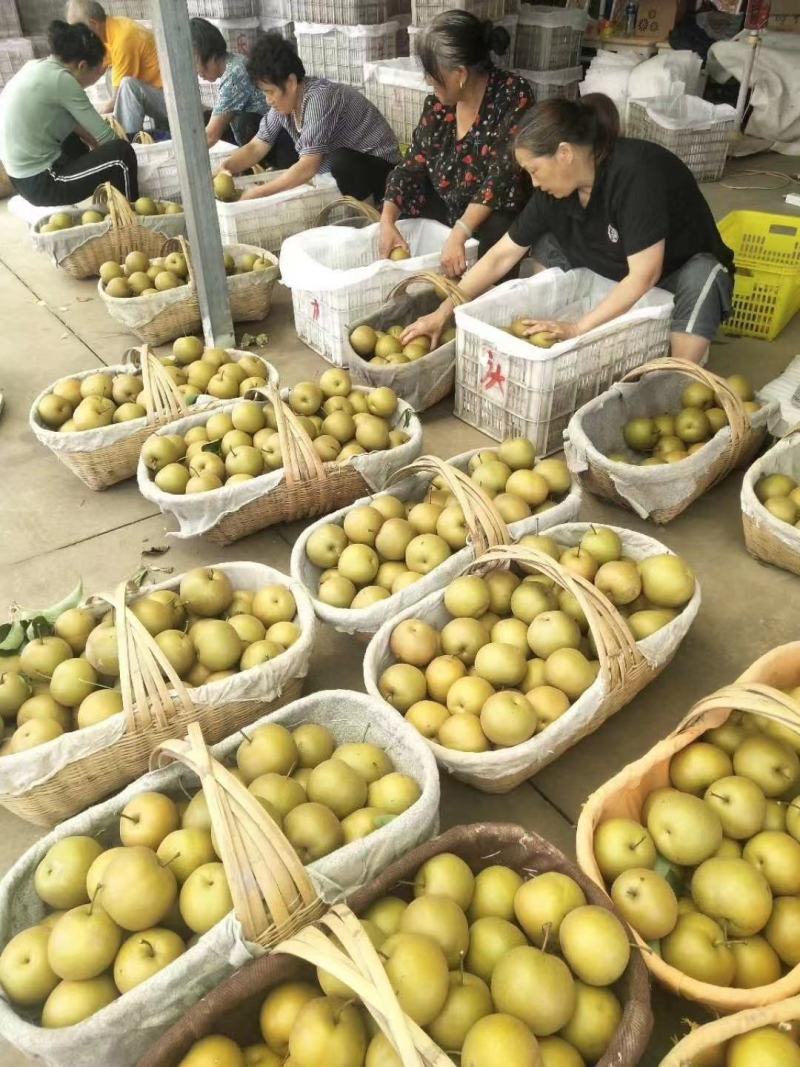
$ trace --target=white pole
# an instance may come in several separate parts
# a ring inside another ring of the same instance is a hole
[[[736,107],[736,123],[737,129],[741,130],[746,105],[754,66],[758,49],[761,43],[760,31],[751,31],[747,39],[749,47],[745,60]]]

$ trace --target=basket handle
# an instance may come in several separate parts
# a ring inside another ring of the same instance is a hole
[[[150,764],[178,762],[191,769],[199,778],[207,803],[215,839],[228,880],[236,916],[240,922],[246,939],[268,948],[300,927],[316,919],[324,907],[301,861],[281,830],[243,783],[210,755],[198,722],[188,724],[187,738],[164,741],[154,749]]]
[[[739,396],[724,379],[691,362],[665,357],[648,362],[629,372],[620,380],[624,382],[635,382],[650,373],[666,372],[683,374],[700,382],[712,389],[727,417],[731,433],[731,459],[738,458],[741,451],[747,443],[746,439],[750,426],[750,419]]]
[[[126,142],[130,140],[127,133],[120,123],[113,114],[107,114],[103,116],[104,121],[109,125],[117,138],[126,141]]]
[[[647,663],[624,620],[610,601],[589,581],[578,575],[573,575],[548,555],[530,547],[516,544],[494,546],[467,566],[463,573],[491,569],[493,565],[506,568],[516,562],[535,569],[551,579],[560,587],[574,596],[585,614],[596,646],[601,672],[606,676],[612,689],[621,688],[630,674],[646,667]]]
[[[403,293],[414,283],[426,282],[432,286],[443,299],[449,299],[455,307],[469,302],[470,298],[465,295],[455,282],[441,274],[433,271],[421,271],[401,280],[391,291],[388,298],[390,300]]]
[[[262,391],[272,404],[275,413],[283,463],[284,474],[287,486],[292,486],[300,482],[315,481],[319,484],[320,492],[327,496],[328,479],[322,459],[313,447],[312,441],[300,422],[297,416],[281,398],[279,387],[269,381]]]
[[[143,145],[151,145],[156,142],[150,133],[141,129],[131,139],[131,143]]]
[[[507,526],[487,495],[476,483],[457,468],[434,456],[424,456],[401,469],[390,479],[389,484],[401,481],[406,477],[416,474],[428,474],[441,477],[455,498],[463,513],[469,533],[469,539],[478,556],[496,545],[509,544],[511,539]]]
[[[148,420],[152,422],[173,421],[185,415],[188,411],[188,406],[174,381],[167,372],[166,368],[150,350],[148,345],[144,344],[141,349],[132,351],[139,353],[139,363],[142,373],[145,406],[148,414]]]
[[[315,926],[308,926],[293,937],[277,946],[274,951],[294,956],[316,967],[320,967],[351,988],[396,1050],[403,1067],[454,1067],[453,1061],[432,1040],[428,1035],[403,1012],[378,954],[356,916],[346,905],[340,904],[331,908]]]
[[[124,227],[129,227],[137,224],[137,218],[131,205],[123,194],[109,182],[100,184],[95,191],[94,198],[97,203],[102,206],[107,206],[112,226],[112,232],[118,231]],[[120,253],[119,258],[123,258]]]
[[[320,226],[324,225],[333,209],[343,206],[348,206],[354,209],[355,213],[373,223],[380,221],[380,214],[375,208],[356,198],[351,196],[343,196],[334,200],[325,206],[319,213],[313,225]]]
[[[710,712],[720,709],[728,709],[749,712],[770,720],[800,733],[800,708],[790,697],[773,687],[755,682],[751,683],[736,683],[722,688],[697,702],[669,736],[676,736],[697,726]]]

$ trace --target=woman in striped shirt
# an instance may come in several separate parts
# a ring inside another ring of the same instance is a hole
[[[306,75],[303,64],[292,45],[276,33],[268,33],[259,40],[249,58],[248,69],[251,79],[263,92],[270,107],[253,140],[226,159],[223,169],[236,176],[268,157],[281,132],[285,129],[294,144],[298,159],[286,172],[265,185],[256,185],[243,192],[242,199],[257,198],[301,186],[317,174],[330,173],[343,193],[366,201],[371,195],[377,204],[382,201],[387,177],[400,157],[396,137],[381,113],[355,88]]]

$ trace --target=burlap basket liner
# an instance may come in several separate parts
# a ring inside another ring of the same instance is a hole
[[[358,639],[368,641],[384,623],[436,590],[445,588],[489,544],[477,529],[474,537],[470,533],[466,548],[454,551],[449,558],[418,581],[388,598],[362,609],[344,609],[325,604],[317,598],[321,568],[317,567],[306,557],[306,546],[313,533],[326,523],[342,524],[347,514],[355,508],[370,505],[374,498],[368,495],[306,527],[294,543],[291,559],[291,573],[311,595],[318,618],[344,633],[354,634]],[[551,509],[508,525],[508,540],[517,540],[525,535],[543,532],[553,526],[577,519],[582,496],[578,482],[573,480],[568,494]],[[385,491],[404,501],[420,501],[424,499],[436,464],[442,463],[433,457],[422,457],[419,461],[399,472]],[[447,460],[444,467],[466,472],[471,458],[484,449],[474,449]],[[477,523],[487,527],[481,516],[475,515],[469,524],[472,529]],[[503,543],[502,538],[497,536],[491,543]],[[487,497],[487,510],[495,511]],[[432,464],[430,471],[425,472],[424,465]]]
[[[597,679],[558,719],[523,744],[481,753],[467,753],[449,749],[433,741],[428,741],[442,770],[485,793],[506,793],[535,774],[584,737],[593,732],[654,679],[672,659],[695,618],[700,605],[700,588],[697,582],[693,596],[673,621],[643,641],[635,642],[625,620],[594,585],[568,573],[547,555],[518,545],[506,545],[491,549],[464,568],[465,572],[479,573],[517,561],[536,567],[578,598],[588,619],[597,650],[600,667]],[[394,627],[404,618],[420,618],[440,628],[450,617],[444,605],[444,591],[440,589],[386,622],[370,641],[364,661],[365,690],[382,700],[378,684],[382,672],[394,661],[389,644]],[[650,536],[611,526],[620,535],[625,555],[636,560],[670,551],[665,546]],[[549,528],[546,534],[567,547],[576,546],[592,524],[575,522]]]
[[[669,763],[673,755],[687,747],[707,730],[725,723],[733,710],[749,711],[769,717],[800,730],[800,714],[795,703],[778,691],[800,684],[800,641],[776,648],[757,660],[730,686],[724,688],[697,703],[671,734],[651,748],[644,756],[630,764],[592,794],[582,809],[576,832],[576,852],[580,867],[598,886],[605,887],[594,854],[594,833],[601,822],[612,817],[627,817],[641,822],[642,804],[652,790],[669,785]],[[695,980],[669,965],[655,952],[648,950],[638,935],[634,933],[648,969],[659,982],[676,995],[699,1002],[720,1013],[730,1013],[777,1002],[800,992],[800,965],[770,985],[749,989],[722,987]]]
[[[755,486],[762,477],[774,473],[787,474],[800,483],[800,427],[792,430],[752,465],[744,475],[741,494],[741,505],[745,544],[749,552],[756,558],[796,574],[800,575],[800,530],[772,515],[756,497]]]
[[[386,868],[378,878],[349,896],[347,903],[357,916],[363,914],[370,905],[387,893],[411,900],[410,884],[417,870],[431,857],[450,851],[464,859],[476,872],[492,864],[506,864],[526,876],[555,870],[576,880],[591,903],[610,908],[609,902],[567,857],[542,837],[513,824],[484,822],[454,827],[437,838],[419,846]],[[313,979],[313,970],[294,957],[277,952],[248,964],[213,990],[182,1017],[143,1057],[137,1067],[176,1067],[194,1042],[211,1033],[225,1033],[243,1044],[261,1041],[257,1025],[259,1008],[267,992],[280,983],[301,978]],[[646,969],[635,953],[616,988],[624,1009],[620,1026],[597,1067],[635,1067],[646,1049],[653,1023]]]
[[[588,491],[661,524],[669,522],[736,468],[750,462],[763,443],[774,404],[763,407],[750,418],[737,395],[725,380],[696,365],[667,358],[653,361],[633,370],[608,390],[579,409],[572,417],[565,432],[565,454],[570,468]],[[715,391],[717,404],[726,412],[729,422],[697,453],[673,464],[643,467],[607,459],[609,452],[633,453],[624,443],[621,430],[628,419],[640,416],[655,416],[680,406],[680,397],[688,378],[706,384]]]
[[[387,330],[390,325],[398,324],[409,325],[418,318],[435,310],[443,299],[449,297],[457,306],[467,301],[451,281],[428,270],[403,280],[393,289],[388,301],[381,310],[357,321],[348,327],[345,345],[345,364],[354,381],[373,387],[389,386],[417,412],[425,411],[453,392],[455,380],[455,340],[441,344],[421,359],[395,366],[376,366],[356,353],[349,341],[350,334],[360,325],[368,325],[377,330]],[[428,289],[409,293],[409,287],[428,284]]]
[[[188,246],[182,237],[164,243],[158,252],[161,256],[180,249],[186,254],[190,269],[187,283],[174,289],[161,292],[157,295],[122,298],[109,297],[105,292],[102,282],[98,282],[98,293],[112,318],[131,331],[141,340],[157,347],[180,336],[202,333],[202,320],[197,292],[193,281]],[[273,290],[279,276],[278,260],[272,253],[254,246],[237,244],[227,246],[226,250],[236,258],[246,253],[256,254],[274,265],[268,270],[227,276],[232,321],[258,321],[267,317],[271,309]]]
[[[173,514],[181,528],[174,536],[186,537],[204,534],[214,543],[226,545],[271,525],[320,515],[348,504],[370,491],[382,488],[393,473],[417,456],[421,450],[422,432],[420,423],[402,400],[393,418],[394,427],[406,427],[410,440],[394,449],[354,457],[345,464],[322,462],[297,417],[280,398],[288,395],[289,389],[279,392],[272,386],[262,393],[275,407],[284,466],[242,484],[188,496],[169,494],[158,489],[141,461],[137,473],[140,492],[164,512]],[[203,424],[209,416],[198,413],[163,428],[162,433],[184,433],[192,426]],[[238,401],[220,405],[219,411],[229,411]]]
[[[800,1021],[800,996],[795,996],[779,1002],[747,1009],[692,1029],[689,1034],[680,1040],[660,1063],[658,1067],[693,1067],[703,1054],[707,1055],[733,1038],[765,1026],[770,1026],[789,1031],[790,1026]],[[759,1067],[754,1062],[751,1067]]]
[[[125,644],[131,654],[132,693],[123,692],[126,710],[88,728],[68,732],[42,746],[0,759],[0,805],[28,822],[48,828],[116,791],[147,771],[152,750],[161,742],[184,735],[189,722],[199,722],[209,744],[214,744],[267,712],[276,710],[300,695],[314,641],[315,619],[310,599],[302,587],[277,570],[251,562],[213,565],[228,574],[235,587],[254,590],[275,582],[289,587],[296,601],[301,634],[296,643],[273,660],[223,680],[189,690],[168,667],[157,645],[129,611],[127,615],[131,639]],[[182,574],[143,591],[178,588]],[[152,673],[156,664],[164,668],[168,680],[155,684]],[[103,601],[96,605],[99,615],[111,601]]]
[[[44,218],[31,227],[32,243],[37,250],[50,256],[53,263],[77,279],[99,276],[101,265],[108,261],[122,262],[131,251],[141,251],[151,258],[158,256],[165,240],[185,233],[185,216],[182,212],[168,215],[138,216],[120,191],[109,183],[104,183],[95,191],[93,207],[108,210],[105,221],[54,233],[41,233],[40,228]],[[79,218],[86,209],[65,209]]]

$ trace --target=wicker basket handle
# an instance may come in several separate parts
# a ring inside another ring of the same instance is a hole
[[[149,421],[173,421],[184,416],[188,411],[188,406],[178,387],[158,358],[150,350],[146,343],[140,350],[140,366],[142,373],[144,398]]]
[[[109,216],[114,231],[137,224],[137,217],[131,205],[124,195],[108,181],[99,185],[95,191],[93,198],[98,205],[108,208]]]
[[[345,904],[332,907],[316,926],[308,926],[293,937],[276,947],[276,951],[297,957],[316,967],[320,967],[351,988],[396,1050],[403,1067],[454,1067],[453,1061],[402,1011],[379,956],[356,916]]]
[[[107,114],[103,116],[104,121],[109,125],[117,138],[126,141],[130,141],[127,133],[121,124],[113,114]]]
[[[533,567],[575,597],[586,616],[597,650],[600,669],[613,689],[621,687],[631,673],[645,666],[646,662],[624,620],[611,603],[592,583],[578,575],[573,575],[548,555],[527,546],[513,544],[496,546],[478,558],[465,568],[465,573],[490,569],[495,565],[507,567],[515,561]]]
[[[731,433],[731,458],[737,457],[746,443],[747,434],[750,427],[750,419],[739,396],[724,379],[689,361],[681,361],[666,357],[651,361],[629,372],[620,380],[624,382],[637,381],[647,374],[660,372],[679,373],[698,381],[712,389],[727,417]]]
[[[215,839],[228,880],[236,916],[242,925],[245,938],[267,948],[319,917],[324,907],[301,861],[279,827],[267,813],[252,793],[228,770],[212,757],[206,745],[199,724],[189,723],[186,739],[165,741],[154,749],[150,763],[179,762],[194,771],[199,778],[207,803]]]
[[[380,213],[373,207],[351,196],[343,196],[334,200],[323,208],[318,215],[315,221],[315,226],[320,226],[325,225],[333,209],[343,206],[349,206],[359,215],[372,223],[380,221]]]
[[[285,479],[288,486],[293,486],[299,482],[314,481],[318,482],[321,495],[327,493],[328,480],[322,459],[313,447],[312,441],[300,422],[297,416],[281,398],[279,387],[269,381],[262,391],[272,404],[275,412]]]
[[[390,480],[389,485],[413,474],[435,475],[442,478],[462,509],[469,533],[470,542],[478,555],[497,545],[509,544],[511,540],[507,526],[487,495],[475,482],[455,467],[434,456],[424,456],[398,471]]]
[[[772,1003],[750,1008],[717,1018],[703,1025],[692,1024],[690,1032],[680,1040],[660,1062],[659,1067],[689,1067],[698,1060],[701,1054],[726,1043],[733,1038],[758,1028],[769,1026],[784,1028],[780,1025],[800,1021],[800,996],[795,996]]]
[[[455,282],[441,274],[433,271],[421,271],[401,280],[391,291],[388,298],[390,300],[403,293],[414,283],[427,282],[432,286],[443,299],[448,299],[453,303],[454,307],[469,302],[470,298],[464,294]]]
[[[155,140],[151,134],[144,130],[140,130],[131,139],[131,143],[142,145],[151,145],[155,143]]]
[[[734,683],[715,692],[697,702],[674,730],[672,736],[678,735],[697,726],[709,712],[721,709],[730,709],[752,713],[780,724],[800,733],[800,708],[794,700],[776,688],[759,683]]]

